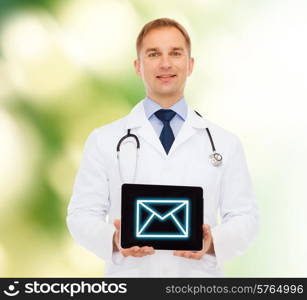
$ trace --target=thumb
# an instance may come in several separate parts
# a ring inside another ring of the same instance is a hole
[[[117,231],[121,230],[120,229],[120,225],[121,223],[120,219],[115,219],[113,222],[114,225]]]
[[[203,230],[203,238],[206,239],[208,238],[210,232],[210,228],[209,225],[205,224],[202,226]]]

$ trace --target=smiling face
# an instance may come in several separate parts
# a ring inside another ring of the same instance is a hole
[[[143,80],[146,91],[146,95],[151,99],[159,103],[164,106],[170,106],[175,103],[183,97],[185,84],[187,77],[192,73],[194,60],[190,57],[186,41],[181,32],[176,27],[164,27],[150,30],[144,38],[139,53],[139,58],[134,62],[137,75],[141,77]]]

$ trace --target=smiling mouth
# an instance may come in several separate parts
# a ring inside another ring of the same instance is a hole
[[[171,78],[177,76],[173,74],[167,74],[165,75],[161,75],[155,76],[160,79],[167,78]]]
[[[165,84],[167,84],[173,81],[173,77],[174,78],[178,75],[171,74],[168,74],[164,75],[159,75],[155,77],[162,83]]]

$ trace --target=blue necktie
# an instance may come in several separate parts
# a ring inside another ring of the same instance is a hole
[[[176,114],[177,113],[172,110],[168,109],[161,109],[154,113],[157,117],[159,119],[163,122],[163,128],[160,135],[160,140],[167,154],[168,154],[169,151],[173,143],[175,138],[172,130],[170,126],[170,122],[171,120]]]

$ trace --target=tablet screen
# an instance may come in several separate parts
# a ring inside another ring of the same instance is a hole
[[[121,248],[128,248],[134,246],[151,246],[158,250],[189,250],[198,251],[202,249],[203,243],[203,235],[202,231],[203,219],[203,191],[202,187],[182,186],[158,185],[132,184],[122,184],[121,209]]]

